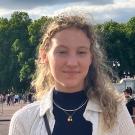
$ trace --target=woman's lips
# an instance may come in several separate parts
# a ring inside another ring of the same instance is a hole
[[[79,73],[79,71],[62,71],[65,73]]]
[[[71,77],[72,75],[72,77],[77,75],[81,72],[75,71],[64,71],[64,74]]]

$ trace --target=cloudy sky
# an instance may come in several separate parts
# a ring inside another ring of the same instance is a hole
[[[32,19],[37,19],[41,17],[41,16],[45,16],[47,15],[49,16],[54,15],[62,11],[66,8],[67,9],[72,7],[81,9],[86,10],[86,11],[91,13],[94,17],[94,19],[97,23],[102,22],[100,23],[107,21],[111,19],[118,22],[127,22],[131,17],[135,16],[135,0],[0,0],[0,17],[5,17],[9,18],[11,14],[15,11],[23,11],[27,12]]]

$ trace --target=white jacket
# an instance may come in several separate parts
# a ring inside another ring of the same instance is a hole
[[[46,112],[51,130],[52,132],[54,127],[55,121],[54,116],[52,112],[53,108],[52,97],[52,90],[50,90],[44,97],[40,102],[35,102],[24,107],[18,111],[14,114],[11,120],[9,131],[9,135],[48,135],[46,130],[43,117]],[[114,128],[106,133],[103,130],[102,126],[101,117],[102,111],[99,105],[90,100],[89,100],[84,113],[83,115],[85,119],[92,122],[93,126],[93,131],[92,135],[135,135],[135,129],[134,125],[132,121],[125,105],[120,105],[119,108],[117,122]]]

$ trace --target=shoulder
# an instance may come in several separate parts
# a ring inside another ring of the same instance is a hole
[[[39,108],[40,104],[39,102],[35,102],[25,106],[16,112],[15,113],[11,119],[9,130],[9,135],[21,135],[22,133],[25,134],[29,134],[31,128],[33,123],[34,123],[35,119],[38,120],[39,118],[39,110],[40,110]]]
[[[126,105],[127,104],[124,100],[119,102],[118,103],[118,107],[117,105],[118,109],[118,113],[120,114],[122,112],[126,112],[127,111],[128,113]]]
[[[40,104],[40,101],[38,101],[28,104],[20,109],[21,110],[16,111],[19,113],[20,112],[25,112],[29,111],[27,112],[32,111],[39,108]]]
[[[135,132],[134,124],[133,123],[129,113],[127,109],[126,104],[124,101],[121,101],[121,103],[120,101],[118,105],[117,118],[115,122],[114,127],[110,130],[108,131],[109,135],[115,135],[113,134],[117,135],[115,134],[120,135],[118,134],[125,135],[133,135]]]
[[[120,129],[118,130],[120,130],[122,135],[127,135],[125,134],[132,135],[133,135],[134,131],[135,133],[134,125],[132,121],[131,117],[127,109],[126,104],[125,102],[120,102],[122,103],[119,103],[118,113],[117,118],[117,125],[116,123],[117,126],[116,127]]]
[[[123,124],[121,123],[126,123],[128,121],[130,123],[132,123],[131,117],[127,108],[126,104],[127,103],[123,101],[118,104],[117,118],[117,122]],[[130,124],[129,123],[129,125],[130,125]]]
[[[35,115],[39,114],[40,103],[39,102],[35,102],[30,104],[29,104],[23,107],[14,113],[14,114],[11,120],[12,121],[20,120],[25,122],[25,119],[26,121],[29,120],[30,116],[32,119]]]

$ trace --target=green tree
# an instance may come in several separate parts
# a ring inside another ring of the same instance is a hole
[[[103,40],[102,44],[104,49],[106,50],[108,58],[108,60],[113,68],[114,68],[115,72],[118,72],[119,76],[122,76],[123,73],[125,68],[129,68],[128,67],[127,63],[125,63],[124,59],[128,60],[128,56],[123,53],[125,52],[127,45],[127,40],[124,29],[125,29],[125,25],[124,24],[120,24],[111,20],[112,21],[106,22],[103,24],[97,26],[97,28],[96,28],[98,33],[102,35]],[[113,67],[113,62],[119,62],[121,66],[115,65],[115,67]]]
[[[10,76],[9,68],[10,62],[9,58],[10,56],[10,49],[9,42],[10,44],[9,37],[9,25],[10,27],[8,20],[4,18],[0,18],[0,90],[6,91],[6,89],[8,89],[10,85],[10,80],[9,82],[10,78],[9,80]]]
[[[135,17],[133,17],[130,19],[129,20],[126,25],[125,29],[125,33],[128,41],[128,45],[127,43],[128,48],[126,52],[128,54],[129,60],[127,62],[128,67],[129,65],[128,69],[130,69],[127,71],[130,71],[131,75],[135,75],[135,67],[134,69],[135,65],[135,52],[134,54],[135,50]]]

